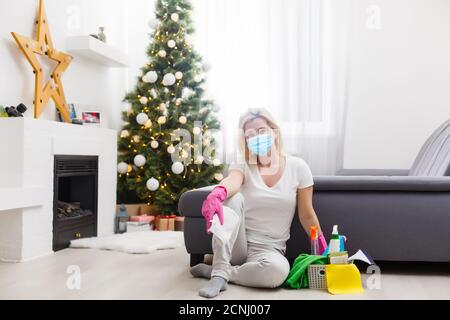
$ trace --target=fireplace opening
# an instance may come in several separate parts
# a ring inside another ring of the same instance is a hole
[[[98,156],[78,156],[56,155],[54,161],[54,177],[53,232],[53,250],[56,251],[63,249],[69,246],[71,240],[80,238],[97,236],[97,218]]]

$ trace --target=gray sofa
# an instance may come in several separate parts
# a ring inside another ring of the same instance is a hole
[[[365,249],[375,260],[390,261],[419,261],[450,262],[450,119],[437,129],[422,147],[410,170],[341,170],[338,176],[314,176],[314,206],[327,240],[329,240],[333,225],[338,223],[340,232],[348,237],[347,249],[351,255],[359,249]],[[205,254],[212,254],[211,236],[206,234],[204,220],[201,214],[201,205],[213,186],[184,192],[179,201],[179,213],[185,217],[184,235],[187,252],[191,254],[191,266],[201,262]],[[291,262],[302,252],[310,252],[308,237],[301,227],[296,213],[291,228],[291,236],[287,244],[286,256]]]

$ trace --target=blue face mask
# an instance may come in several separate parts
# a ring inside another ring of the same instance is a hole
[[[268,153],[273,143],[273,139],[271,134],[261,134],[254,137],[248,139],[247,144],[248,148],[250,151],[252,153],[259,156],[266,156]]]

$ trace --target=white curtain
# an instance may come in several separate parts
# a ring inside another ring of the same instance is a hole
[[[232,154],[236,149],[236,132],[239,115],[249,107],[266,107],[281,124],[285,151],[303,158],[310,166],[315,175],[332,174],[341,167],[347,90],[349,29],[351,24],[351,0],[193,0],[196,32],[195,37],[195,48],[213,68],[208,74],[207,87],[209,94],[221,108],[219,113],[222,125],[221,135],[225,154]]]

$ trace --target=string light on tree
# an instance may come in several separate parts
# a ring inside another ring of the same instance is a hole
[[[183,149],[182,151],[181,149],[181,158],[186,159],[189,155],[187,151]]]

